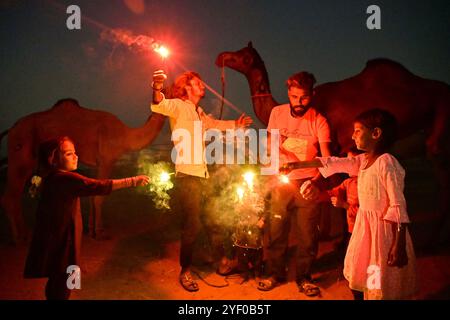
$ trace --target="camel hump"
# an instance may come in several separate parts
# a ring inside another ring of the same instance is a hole
[[[413,74],[401,64],[395,61],[385,58],[375,58],[377,59],[372,59],[368,61],[367,61],[365,69],[363,71],[367,72],[367,71],[371,70],[388,69],[394,70],[395,69],[399,71],[405,72],[409,74]]]
[[[65,98],[57,101],[52,107],[53,108],[59,107],[65,105],[72,105],[80,107],[79,103],[76,99],[70,98]]]

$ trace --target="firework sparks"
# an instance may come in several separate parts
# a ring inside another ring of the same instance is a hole
[[[164,46],[159,46],[153,50],[155,51],[155,52],[159,54],[162,58],[162,59],[166,59],[170,55],[170,51]]]
[[[288,182],[290,181],[288,176],[286,175],[280,175],[279,178],[281,183],[286,184],[290,183]]]
[[[159,177],[159,181],[162,183],[166,183],[170,181],[170,176],[171,174],[167,172],[165,172],[165,171],[161,173]]]
[[[249,172],[244,173],[243,177],[247,185],[250,190],[253,190],[255,174],[251,171],[247,171]]]
[[[236,192],[238,195],[238,202],[235,208],[237,215],[237,219],[234,230],[233,237],[234,245],[237,246],[247,248],[260,248],[261,244],[261,231],[258,226],[258,223],[264,210],[264,197],[262,196],[258,179],[253,171],[247,171],[241,175],[243,180],[240,185],[236,188]]]
[[[170,190],[174,187],[173,183],[171,180],[171,176],[175,173],[171,173],[171,167],[169,163],[165,162],[150,163],[143,159],[141,159],[139,167],[140,167],[140,171],[144,173],[149,176],[151,182],[147,185],[145,189],[147,194],[151,196],[156,208],[159,209],[170,209],[170,196],[168,192]]]
[[[238,201],[241,202],[242,202],[245,194],[245,191],[243,187],[237,187],[236,192],[238,197]]]
[[[134,35],[131,31],[124,29],[117,28],[115,29],[108,28],[108,29],[103,30],[100,36],[101,40],[109,42],[115,45],[121,45],[126,47],[132,49],[139,51],[152,51],[160,55],[164,59],[168,57],[170,53],[167,47],[163,46],[160,41],[154,39],[154,38],[144,35]]]

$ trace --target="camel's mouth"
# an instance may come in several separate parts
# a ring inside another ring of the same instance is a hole
[[[220,53],[216,60],[215,64],[219,67],[228,66],[229,62],[233,60],[235,60],[234,59],[231,54],[232,53],[226,52]]]

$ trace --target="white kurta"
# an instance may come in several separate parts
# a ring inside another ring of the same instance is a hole
[[[402,299],[410,297],[416,292],[416,261],[412,242],[408,230],[406,230],[406,247],[408,258],[408,264],[402,268],[388,266],[387,261],[389,251],[393,241],[392,226],[390,222],[399,223],[408,223],[409,219],[406,209],[406,203],[403,192],[405,171],[393,155],[386,153],[379,157],[370,167],[365,169],[367,162],[365,153],[353,158],[339,158],[333,157],[319,158],[324,167],[319,169],[324,177],[340,172],[352,174],[358,174],[358,194],[360,206],[356,219],[354,228],[347,251],[344,264],[344,276],[349,282],[350,289],[364,291],[365,299]]]

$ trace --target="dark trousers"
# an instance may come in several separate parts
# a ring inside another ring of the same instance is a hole
[[[182,216],[181,237],[180,264],[182,268],[187,268],[191,266],[194,247],[195,242],[199,234],[201,226],[200,213],[201,215],[203,200],[203,190],[205,182],[204,178],[192,176],[184,175],[176,178],[177,195],[180,202],[181,212]]]
[[[48,280],[45,289],[46,300],[68,300],[70,296],[71,290],[67,288],[67,284],[68,274],[66,273],[60,273],[62,274],[51,275]]]
[[[296,180],[286,184],[279,184],[272,190],[270,204],[269,229],[269,243],[267,248],[269,268],[269,273],[276,278],[280,280],[285,278],[286,274],[286,253],[288,248],[289,236],[290,230],[294,231],[297,243],[296,262],[296,275],[297,281],[311,277],[311,270],[312,264],[318,253],[320,213],[319,207],[317,201],[306,200],[300,195],[299,190],[300,186],[306,180]],[[290,227],[290,222],[296,223],[293,227]]]

